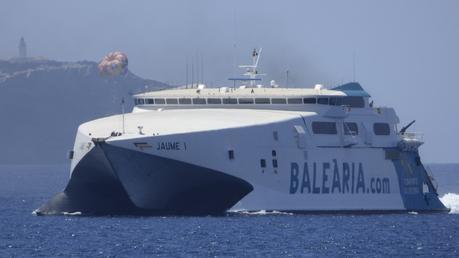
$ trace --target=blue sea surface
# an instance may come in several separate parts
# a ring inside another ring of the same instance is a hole
[[[68,166],[0,166],[0,257],[61,256],[161,256],[172,257],[245,256],[372,256],[380,257],[395,256],[459,256],[459,214],[439,214],[357,215],[295,215],[283,213],[258,212],[249,214],[233,213],[219,217],[148,217],[112,216],[100,217],[70,216],[34,216],[31,212],[64,188],[69,175]],[[458,198],[459,190],[459,171],[457,166],[441,171],[441,167],[433,169],[434,174],[440,186],[440,196],[449,193],[450,201]]]

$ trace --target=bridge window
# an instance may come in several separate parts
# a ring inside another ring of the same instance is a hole
[[[337,134],[337,130],[336,123],[334,122],[312,122],[312,129],[315,135],[316,134],[328,134],[332,135],[333,134]]]
[[[142,105],[145,103],[144,100],[145,99],[138,99],[139,104]]]
[[[161,98],[155,98],[154,101],[156,104],[165,104],[165,99]]]
[[[253,104],[254,102],[253,98],[239,98],[239,104]]]
[[[284,98],[272,98],[271,101],[272,104],[286,104],[286,99]]]
[[[255,103],[258,104],[270,104],[270,99],[268,98],[255,98]]]
[[[207,101],[208,104],[221,104],[221,99],[219,98],[208,98]]]
[[[235,98],[224,98],[223,100],[223,104],[237,104],[237,99]]]
[[[193,99],[193,104],[206,104],[206,99],[202,98],[193,98],[192,101]]]
[[[305,104],[316,104],[317,101],[316,98],[303,98],[304,105]]]
[[[363,108],[365,104],[364,101],[363,97],[353,96],[347,96],[341,97],[330,97],[329,100],[329,105],[338,106],[347,106],[357,108]],[[325,101],[324,99],[324,103],[325,105]]]
[[[362,108],[366,105],[365,104],[363,97],[353,96],[347,96],[342,98],[342,105],[348,106],[356,108]]]
[[[179,98],[179,104],[191,104],[191,99],[189,98]]]
[[[373,126],[373,130],[375,135],[390,135],[390,127],[388,123],[374,123]]]
[[[327,97],[328,98],[320,97],[322,98],[318,98],[317,101],[318,104],[328,105],[329,103],[329,98]]]
[[[167,104],[178,104],[178,100],[175,98],[167,98],[166,101]]]
[[[342,99],[344,98],[340,97],[330,97],[329,100],[329,105],[337,106],[341,106],[342,104]]]
[[[288,104],[302,104],[302,99],[300,98],[288,98]]]
[[[146,99],[146,104],[154,104],[154,100],[150,98]]]
[[[357,123],[353,122],[346,122],[343,124],[344,134],[347,135],[358,135],[358,127]]]

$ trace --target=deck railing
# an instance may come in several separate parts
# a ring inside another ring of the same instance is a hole
[[[423,142],[424,140],[424,135],[423,133],[413,132],[405,132],[403,133],[399,133],[399,134],[403,140],[414,141],[419,141]]]

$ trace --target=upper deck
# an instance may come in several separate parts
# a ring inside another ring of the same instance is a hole
[[[201,87],[197,88],[178,88],[147,92],[135,95],[135,97],[156,97],[160,96],[167,97],[251,97],[255,96],[260,97],[292,97],[304,95],[304,96],[321,95],[344,96],[346,95],[341,91],[325,89],[318,87],[314,89],[310,88],[284,88],[258,87],[254,88],[240,87],[226,87],[212,88]]]
[[[134,96],[136,107],[142,109],[168,108],[221,108],[282,109],[288,109],[295,110],[302,109],[299,105],[310,105],[312,104],[338,106],[345,106],[353,108],[364,108],[369,106],[368,99],[370,95],[364,91],[358,83],[350,83],[331,89],[325,89],[319,86],[312,88],[265,88],[261,87],[251,88],[240,87],[236,88],[225,87],[217,88],[207,88],[203,87],[183,89],[171,89],[141,93]]]

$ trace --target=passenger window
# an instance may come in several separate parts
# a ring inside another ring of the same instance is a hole
[[[223,100],[223,104],[237,104],[237,99],[233,98],[224,98]]]
[[[312,122],[312,129],[314,134],[337,134],[337,130],[336,123],[334,122]]]
[[[140,105],[144,104],[144,99],[139,99],[139,104],[142,104]]]
[[[288,98],[288,104],[302,104],[302,99],[300,98]]]
[[[206,99],[202,98],[193,98],[192,101],[193,99],[193,104],[206,104]]]
[[[272,162],[273,168],[277,168],[278,167],[278,163],[277,159],[273,159]]]
[[[255,103],[258,104],[270,104],[270,99],[268,98],[255,98]]]
[[[156,104],[165,104],[165,100],[162,98],[155,98],[154,101]]]
[[[373,130],[375,135],[390,135],[390,128],[389,124],[385,123],[374,123],[373,126]]]
[[[265,159],[261,159],[260,162],[261,169],[262,168],[266,168],[266,160]]]
[[[317,101],[318,104],[328,105],[329,104],[329,100],[330,99],[326,98],[321,97],[323,98],[318,98]]]
[[[239,98],[239,104],[253,104],[254,102],[253,98]]]
[[[221,99],[219,98],[208,98],[207,101],[208,104],[221,104]]]
[[[305,104],[316,104],[317,100],[316,102],[316,98],[303,98],[304,105]]]
[[[191,104],[191,99],[189,98],[179,98],[179,104]]]
[[[344,134],[347,135],[358,135],[358,127],[357,123],[353,122],[347,122],[343,123]]]
[[[178,104],[178,102],[176,98],[167,98],[166,101],[167,104]]]
[[[273,131],[273,137],[275,141],[278,141],[279,138],[278,131]]]
[[[286,104],[286,99],[282,98],[272,98],[271,101],[272,104]]]
[[[150,98],[146,99],[146,104],[154,104],[154,100]]]
[[[235,158],[234,155],[234,150],[229,150],[228,152],[228,156],[229,160],[233,160]]]

